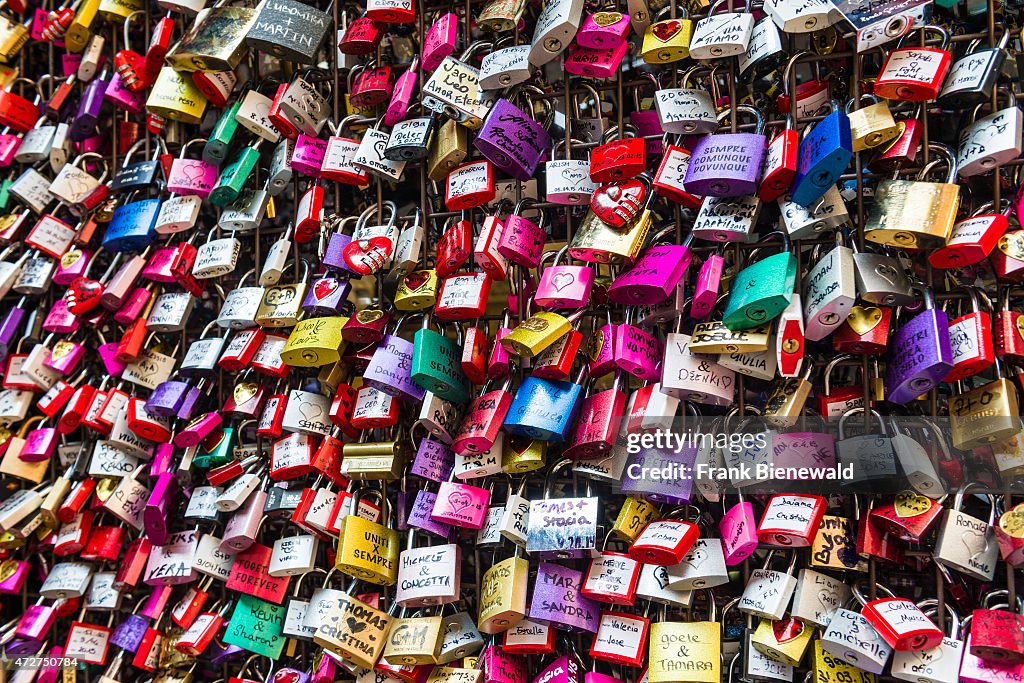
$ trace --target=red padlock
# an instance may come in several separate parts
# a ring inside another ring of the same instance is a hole
[[[671,518],[671,511],[667,518],[653,521],[647,524],[629,548],[629,555],[639,562],[658,565],[675,565],[681,562],[700,535],[698,526],[692,522]]]
[[[872,520],[878,527],[904,541],[918,543],[934,528],[944,509],[939,503],[908,489],[897,494],[892,502],[873,508],[871,513]]]
[[[471,326],[464,331],[464,341],[460,366],[463,372],[473,385],[482,385],[487,379],[487,354],[490,348],[490,341],[485,327]]]
[[[992,204],[985,204],[970,217],[955,224],[945,246],[928,254],[929,261],[933,267],[947,269],[958,268],[973,265],[982,261],[991,254],[996,244],[1008,228],[1008,215],[1012,209],[1009,205],[1004,213],[987,213],[986,209],[991,208]]]
[[[879,97],[891,100],[914,101],[927,101],[934,100],[940,91],[951,66],[952,58],[947,48],[949,43],[949,34],[944,28],[932,25],[917,28],[906,34],[900,41],[896,49],[889,51],[886,61],[874,84],[873,93]],[[940,48],[926,47],[904,47],[903,43],[910,36],[916,36],[918,30],[926,36],[930,32],[939,34],[942,40]]]
[[[325,189],[318,180],[308,187],[302,195],[296,208],[294,240],[301,244],[309,242],[315,236],[319,234],[320,228],[320,222],[323,216],[323,205],[325,193]]]
[[[627,553],[614,552],[603,549],[598,555],[590,560],[580,591],[585,597],[601,602],[620,605],[633,605],[636,597],[636,589],[640,575],[641,563]]]
[[[888,644],[896,651],[920,651],[932,649],[940,644],[945,635],[922,611],[912,600],[892,596],[866,602],[862,610],[862,615]],[[854,586],[854,593],[861,599],[858,587]]]
[[[445,278],[441,282],[434,314],[439,320],[467,320],[481,317],[485,313],[491,287],[491,278],[484,272],[470,272],[468,273],[457,273]]]
[[[827,507],[827,502],[823,497],[810,494],[775,494],[768,500],[757,530],[758,539],[761,543],[771,546],[793,548],[810,547],[819,529]]]
[[[356,107],[375,107],[389,99],[393,85],[392,83],[390,66],[368,66],[361,71],[355,79],[351,89],[350,100],[351,104]]]
[[[489,160],[478,160],[457,166],[447,175],[445,206],[452,211],[459,211],[483,205],[493,200],[495,196],[494,175],[493,166]]]
[[[635,137],[610,140],[609,132],[605,134],[603,144],[591,150],[589,170],[591,180],[597,183],[609,183],[634,177],[643,172],[646,166],[646,152],[644,139]]]
[[[954,365],[944,381],[951,382],[962,380],[984,370],[992,365],[995,359],[991,316],[989,312],[980,310],[977,293],[971,288],[965,288],[971,300],[972,311],[955,319],[948,325]]]
[[[691,157],[691,152],[678,145],[671,144],[666,147],[657,171],[652,182],[652,190],[659,195],[688,208],[698,209],[703,202],[703,198],[688,192],[684,188],[683,183]]]
[[[762,202],[771,202],[777,200],[789,191],[796,176],[800,135],[793,127],[789,116],[787,116],[785,128],[771,140],[767,148],[761,180],[758,190],[758,195]]]
[[[868,168],[873,172],[888,175],[900,169],[914,165],[923,135],[923,125],[917,116],[896,121],[899,128],[899,136],[878,152],[877,156],[868,162]]]
[[[219,367],[232,372],[238,372],[244,370],[249,365],[266,336],[264,332],[258,328],[245,329],[235,333],[228,341],[217,362]]]
[[[444,278],[458,270],[465,264],[472,252],[472,242],[473,228],[471,222],[465,218],[455,222],[446,229],[438,242],[435,270],[438,278]]]
[[[376,50],[383,36],[383,25],[369,17],[364,16],[356,19],[349,23],[339,43],[338,48],[343,54],[356,55],[370,54]]]

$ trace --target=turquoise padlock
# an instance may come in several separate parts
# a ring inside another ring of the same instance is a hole
[[[411,378],[419,386],[446,400],[456,404],[468,403],[470,383],[461,369],[461,350],[463,343],[460,330],[458,340],[454,340],[438,331],[430,329],[432,319],[427,313],[423,318],[423,327],[415,332],[413,341],[414,345],[411,372]]]
[[[216,185],[211,192],[208,198],[212,205],[219,207],[224,207],[235,201],[241,192],[247,180],[256,168],[260,158],[259,145],[263,142],[263,138],[258,138],[254,144],[241,149],[233,161],[222,169]]]
[[[783,251],[761,259],[743,269],[732,283],[723,319],[725,326],[732,331],[748,329],[762,325],[778,316],[789,304],[793,296],[797,272],[797,261],[791,250],[790,240],[786,234],[779,230],[765,236],[766,241],[776,234],[782,238]]]
[[[116,208],[104,234],[101,247],[108,252],[141,251],[151,244],[157,236],[155,226],[161,203],[159,199],[151,198],[127,203]]]

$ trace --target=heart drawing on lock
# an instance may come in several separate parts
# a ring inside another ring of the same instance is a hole
[[[318,301],[322,301],[332,295],[338,289],[339,285],[338,280],[331,278],[319,280],[314,286],[313,291],[314,298]]]
[[[826,614],[830,613],[836,608],[834,607],[839,601],[839,596],[834,590],[822,589],[817,592],[816,597],[819,604],[823,609]]]
[[[379,140],[374,143],[374,152],[376,155],[378,160],[385,160],[384,153],[387,144],[387,140]]]
[[[198,161],[182,162],[181,167],[182,174],[188,179],[190,184],[194,184],[205,175],[205,165]]]
[[[565,288],[570,286],[575,283],[576,279],[572,273],[566,272],[561,272],[553,275],[551,281],[552,286],[556,291],[560,292]]]
[[[311,401],[299,400],[298,411],[306,420],[311,421],[317,420],[322,417],[323,412],[322,407]]]
[[[804,631],[804,624],[799,620],[793,617],[772,622],[772,629],[773,635],[778,643],[785,643],[793,640],[799,637]]]
[[[458,491],[454,491],[448,495],[447,499],[453,512],[457,513],[469,507],[472,501],[471,497],[466,493]]]
[[[349,632],[354,633],[358,633],[362,631],[366,628],[366,623],[360,621],[354,617],[350,616],[346,618],[346,622]]]
[[[283,670],[275,673],[271,683],[297,683],[300,679],[300,673],[293,670]]]
[[[74,248],[67,252],[61,257],[60,262],[61,268],[65,270],[69,269],[79,261],[84,256],[84,252],[78,249]]]
[[[1008,511],[1001,516],[999,520],[999,527],[1008,535],[1014,538],[1024,538],[1024,503],[1021,503]]]
[[[414,292],[422,288],[430,279],[430,271],[418,270],[410,273],[405,277],[404,286],[410,291]]]
[[[651,28],[652,33],[660,42],[667,42],[676,36],[682,30],[682,25],[680,21],[676,20],[657,22]]]
[[[707,554],[703,548],[693,548],[683,559],[682,563],[688,565],[691,569],[695,569],[705,562],[707,559]]]

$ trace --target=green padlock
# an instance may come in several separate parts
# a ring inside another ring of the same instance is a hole
[[[414,346],[411,370],[411,377],[414,382],[439,397],[456,404],[465,404],[469,397],[469,382],[461,368],[461,349],[463,345],[460,329],[458,342],[437,331],[429,329],[432,320],[429,313],[424,315],[423,327],[414,334]]]
[[[196,454],[193,459],[193,466],[201,468],[214,468],[227,463],[234,459],[233,449],[236,438],[236,429],[232,427],[223,427],[212,432],[199,444]],[[199,419],[206,417],[202,415]]]
[[[204,148],[203,155],[204,161],[218,165],[224,162],[227,158],[228,153],[239,124],[235,116],[241,105],[241,101],[236,99],[222,114],[215,125]]]
[[[9,188],[13,181],[11,178],[5,178],[0,186],[0,210],[7,210],[10,198]]]
[[[246,594],[240,594],[223,636],[223,643],[237,646],[254,653],[272,659],[278,659],[281,655],[287,639],[282,633],[287,608],[283,605],[277,605]]]
[[[725,326],[732,331],[748,329],[762,325],[778,316],[789,304],[793,296],[797,271],[797,260],[791,252],[791,245],[788,236],[779,230],[765,236],[764,241],[775,235],[782,237],[783,251],[757,261],[743,269],[733,280],[723,319]]]
[[[257,166],[260,157],[259,146],[265,140],[258,137],[253,144],[242,149],[231,163],[225,167],[221,172],[216,185],[209,195],[209,200],[214,206],[223,207],[235,201],[241,192],[247,180]]]

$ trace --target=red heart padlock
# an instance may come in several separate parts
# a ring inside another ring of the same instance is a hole
[[[84,277],[80,277],[71,282],[65,295],[68,310],[74,315],[81,316],[86,314],[96,308],[99,304],[104,288],[100,282]]]
[[[660,42],[667,42],[679,33],[682,28],[682,23],[678,20],[671,20],[658,22],[652,26],[652,33]]]
[[[68,6],[57,11],[51,11],[48,16],[45,27],[42,33],[42,39],[49,42],[54,42],[62,40],[76,15],[75,11]]]
[[[376,236],[371,238],[351,241],[344,249],[342,256],[349,268],[362,275],[368,275],[376,272],[384,267],[391,255],[393,248],[392,240],[382,236]]]
[[[623,229],[636,218],[645,204],[648,192],[647,186],[637,179],[629,179],[602,186],[593,193],[590,200],[590,208],[598,218],[611,227],[617,229]]]
[[[313,296],[318,302],[328,298],[339,288],[339,280],[332,278],[322,278],[315,283],[313,287]]]

